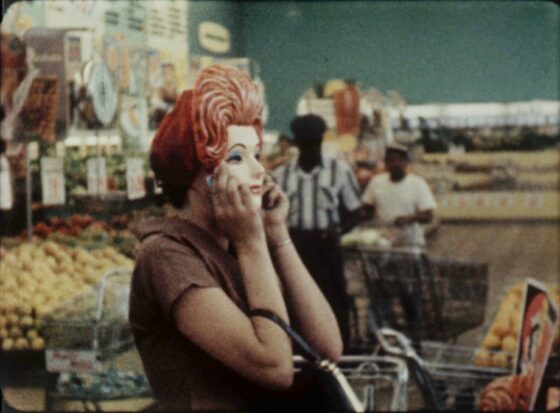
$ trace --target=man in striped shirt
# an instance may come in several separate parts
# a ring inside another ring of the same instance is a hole
[[[300,152],[299,157],[274,170],[272,174],[275,180],[281,187],[290,200],[290,211],[288,217],[288,223],[292,239],[300,256],[330,304],[338,320],[344,342],[347,346],[349,337],[348,300],[343,269],[342,251],[340,245],[340,235],[358,222],[361,203],[358,185],[351,169],[345,162],[324,156],[321,152],[322,138],[327,126],[321,117],[314,115],[306,115],[295,118],[291,124],[294,141]]]

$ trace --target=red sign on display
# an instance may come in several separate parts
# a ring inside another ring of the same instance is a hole
[[[529,386],[527,386],[529,405],[529,410],[533,410],[547,364],[554,339],[554,333],[558,318],[558,310],[544,286],[533,280],[527,280],[520,331],[515,362],[515,374],[528,376],[529,380]]]

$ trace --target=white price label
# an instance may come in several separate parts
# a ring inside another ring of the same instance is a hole
[[[89,350],[76,350],[48,349],[45,354],[46,356],[46,369],[50,372],[88,372],[93,373],[102,371],[102,366],[97,357],[97,352]]]
[[[163,192],[162,187],[158,184],[158,180],[154,178],[153,182],[154,188],[154,194],[162,194]]]
[[[98,157],[94,158],[87,159],[87,182],[88,194],[97,195],[106,194],[108,190],[108,184],[106,168],[106,159],[103,157]]]
[[[146,196],[145,180],[143,168],[143,159],[139,158],[129,158],[126,162],[127,191],[128,199],[133,200],[142,198]]]
[[[62,141],[58,141],[55,146],[56,156],[62,158],[65,156],[65,143]]]
[[[28,145],[29,159],[31,160],[35,160],[39,158],[39,146],[37,142],[30,142]]]
[[[61,158],[43,157],[40,163],[41,169],[42,200],[44,205],[61,205],[65,204],[65,184],[63,172],[63,162]]]

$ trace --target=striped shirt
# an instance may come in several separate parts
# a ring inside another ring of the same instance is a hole
[[[361,204],[360,197],[360,192],[352,170],[345,162],[328,157],[322,156],[322,164],[307,173],[300,169],[295,159],[274,170],[271,174],[289,198],[290,204],[290,209],[288,217],[288,227],[308,230],[315,229],[323,230],[339,228],[340,224],[339,206],[341,201],[348,211],[356,210]]]

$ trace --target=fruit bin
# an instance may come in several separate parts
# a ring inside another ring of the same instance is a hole
[[[44,331],[47,350],[87,350],[96,352],[98,360],[105,360],[129,348],[133,342],[133,338],[128,322],[128,308],[131,274],[130,269],[114,269],[108,271],[95,286],[87,288],[84,292],[64,303],[44,317]]]

